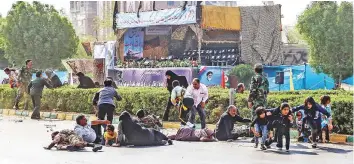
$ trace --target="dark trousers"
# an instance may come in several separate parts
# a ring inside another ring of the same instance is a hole
[[[182,125],[186,125],[186,124],[188,121],[188,115],[192,109],[194,104],[194,102],[193,98],[184,98],[182,102],[180,102],[179,115],[179,120],[180,120]],[[186,110],[182,107],[185,106],[187,109]]]
[[[311,129],[312,142],[316,142],[318,134],[320,130],[318,129],[321,129],[321,124],[319,120],[315,120],[309,117],[304,117],[303,121],[302,130],[303,132],[305,129],[305,124],[308,124]]]
[[[39,95],[32,95],[31,97],[34,109],[32,114],[31,118],[40,118],[40,112],[41,100],[41,96]]]
[[[163,121],[168,121],[170,110],[171,107],[173,107],[173,105],[171,101],[171,97],[169,97],[168,100],[164,113],[163,117]]]
[[[115,106],[111,104],[100,104],[98,107],[98,119],[101,120],[105,120],[106,114],[107,116],[107,120],[112,124],[114,112],[115,110]],[[106,125],[103,125],[104,129],[105,132],[106,130]]]
[[[199,116],[201,121],[201,129],[204,129],[206,126],[206,121],[205,123],[206,116],[205,109],[202,108],[200,104],[197,107],[193,106],[192,110],[190,112],[189,118],[189,122],[193,124],[195,123],[195,116],[197,112]]]
[[[278,147],[282,148],[283,146],[283,136],[285,136],[286,141],[285,145],[286,143],[285,147],[286,145],[286,150],[289,150],[290,142],[290,128],[284,127],[278,127],[277,130],[277,147]]]
[[[325,140],[329,141],[329,132],[328,125],[325,125],[325,128],[324,126],[320,132],[319,137],[320,140],[323,140],[323,136],[322,131],[325,131],[325,136],[326,134],[325,139]]]

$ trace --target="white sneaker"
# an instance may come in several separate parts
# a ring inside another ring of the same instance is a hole
[[[194,128],[195,127],[194,124],[193,124],[189,122],[187,122],[186,125],[187,126],[191,128]]]

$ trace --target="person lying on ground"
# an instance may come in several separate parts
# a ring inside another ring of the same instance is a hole
[[[158,130],[161,128],[162,128],[162,124],[157,116],[153,115],[146,115],[144,110],[140,109],[142,110],[139,110],[136,114],[138,118],[136,119],[137,123],[143,127],[148,128],[152,128]]]
[[[246,122],[251,122],[251,120],[240,117],[238,111],[237,107],[233,105],[230,105],[225,113],[222,114],[220,120],[217,122],[215,131],[215,135],[218,140],[223,141],[229,141],[236,140],[239,136],[240,135],[234,132],[233,133],[234,127],[234,125],[236,121],[241,122],[248,123]]]
[[[312,143],[312,147],[315,148],[317,147],[317,137],[321,127],[321,118],[320,113],[321,113],[327,116],[328,118],[331,117],[331,114],[326,111],[327,110],[323,108],[318,104],[315,101],[312,97],[307,97],[305,100],[304,105],[299,106],[292,108],[292,113],[296,112],[300,110],[304,110],[304,114],[302,130],[306,129],[304,128],[305,124],[308,124],[310,126],[311,130],[311,136],[312,136],[310,140]],[[329,131],[330,130],[331,130],[333,126],[331,125],[333,124],[328,124]]]
[[[56,145],[56,147],[58,150],[62,150],[75,151],[83,149],[86,147],[92,147],[92,151],[97,152],[97,151],[102,149],[102,146],[89,143],[85,142],[82,137],[78,136],[73,130],[65,129],[66,130],[56,131],[51,134],[52,142],[46,147],[43,148],[49,150],[52,148]]]
[[[77,123],[75,127],[74,126],[74,131],[78,136],[82,137],[85,142],[91,143],[95,142],[97,138],[100,134],[96,134],[95,130],[90,126],[105,124],[110,124],[111,122],[107,120],[99,120],[91,121],[90,125],[89,123],[88,125],[87,120],[85,116],[83,115],[79,115],[76,119],[76,123]]]
[[[194,141],[211,142],[216,141],[216,139],[214,137],[214,132],[211,130],[206,128],[204,129],[196,129],[189,127],[183,127],[179,129],[175,135],[171,135],[167,137],[172,140],[185,141]]]
[[[118,132],[119,139],[118,139],[120,146],[132,145],[137,146],[160,146],[165,145],[168,143],[170,146],[173,143],[167,136],[160,132],[154,129],[150,128],[145,128],[133,121],[133,120],[130,115],[127,111],[125,111],[120,115],[119,119]]]
[[[115,132],[115,127],[111,124],[110,124],[106,126],[106,132],[104,132],[102,143],[102,145],[109,146],[113,146],[114,143],[118,143],[118,134],[119,133]]]

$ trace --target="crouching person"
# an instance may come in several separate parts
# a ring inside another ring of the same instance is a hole
[[[153,115],[146,115],[145,111],[141,109],[142,110],[139,110],[136,114],[138,118],[137,121],[137,123],[143,127],[148,128],[152,128],[158,130],[163,127],[162,124],[157,116]]]
[[[252,122],[248,119],[245,119],[239,116],[238,113],[237,107],[233,105],[230,105],[225,113],[223,113],[220,119],[217,123],[215,131],[215,135],[218,140],[223,141],[232,141],[237,139],[239,135],[237,133],[233,132],[235,122],[237,121],[240,122]]]
[[[259,143],[258,138],[261,137],[261,145],[260,149],[262,150],[266,150],[267,149],[265,145],[268,135],[268,129],[270,117],[267,113],[264,107],[258,107],[255,112],[256,113],[256,117],[251,124],[251,129],[255,136],[255,144],[254,148],[257,148]]]
[[[102,146],[97,146],[91,143],[88,143],[84,141],[82,137],[78,136],[73,130],[71,130],[65,129],[67,130],[58,131],[54,132],[51,134],[52,142],[46,147],[43,148],[49,150],[55,146],[58,150],[62,150],[75,151],[83,149],[86,147],[92,147],[92,151],[97,152],[97,151],[102,149]]]

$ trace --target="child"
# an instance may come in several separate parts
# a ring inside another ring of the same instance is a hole
[[[328,143],[329,141],[329,129],[332,129],[328,126],[332,125],[332,117],[326,117],[326,116],[322,114],[321,130],[319,136],[319,142],[323,142],[323,137],[322,132],[324,131],[326,136],[325,137],[325,142]],[[332,115],[330,103],[331,103],[330,96],[324,95],[325,96],[321,96],[320,101],[321,99],[321,106],[331,115]]]
[[[305,99],[304,105],[299,106],[292,109],[292,112],[296,112],[300,110],[304,110],[304,113],[305,117],[303,118],[303,122],[302,131],[306,130],[305,129],[304,127],[306,123],[310,126],[311,130],[312,142],[312,147],[315,148],[317,147],[316,139],[318,134],[318,132],[321,127],[321,122],[319,122],[321,117],[318,118],[319,113],[325,114],[328,117],[332,116],[323,108],[318,104],[316,103],[312,97],[309,97]],[[329,123],[329,127],[332,127],[331,123],[330,125]]]
[[[257,148],[258,146],[258,139],[260,136],[260,134],[258,133],[262,132],[262,136],[261,145],[260,149],[262,150],[266,150],[265,143],[267,138],[268,132],[268,119],[266,115],[266,111],[264,107],[258,107],[255,112],[256,113],[256,117],[251,124],[251,130],[254,134],[255,136],[255,144],[254,148]],[[255,125],[255,129],[254,127]]]
[[[115,143],[118,143],[117,138],[118,135],[117,132],[114,131],[115,129],[113,125],[109,124],[108,126],[107,124],[106,131],[107,132],[104,132],[103,140],[102,141],[102,145],[108,146],[112,146],[114,142]]]
[[[292,127],[293,119],[293,118],[290,112],[290,105],[286,103],[282,103],[280,107],[280,112],[281,114],[275,118],[274,123],[277,128],[277,147],[280,151],[282,149],[283,145],[283,138],[281,137],[285,136],[286,142],[286,152],[289,152],[290,140],[290,128]]]
[[[302,111],[298,111],[297,113],[296,111],[296,124],[298,132],[298,142],[308,142],[308,137],[309,137],[311,132],[309,132],[309,126],[308,128],[307,124],[303,127],[306,129],[302,130],[303,122],[303,113]]]

